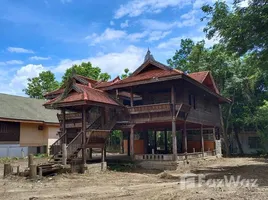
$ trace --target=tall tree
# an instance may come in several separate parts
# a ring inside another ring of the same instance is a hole
[[[110,79],[110,75],[107,73],[101,73],[101,69],[98,67],[93,67],[91,63],[90,62],[84,63],[86,62],[83,62],[79,65],[74,65],[70,68],[68,68],[62,78],[62,83],[64,83],[72,74],[74,70],[76,74],[84,76],[91,78],[95,80],[99,80],[106,81]]]
[[[124,74],[121,75],[121,79],[124,79],[131,75],[131,73],[127,67],[125,70],[124,68]]]
[[[24,92],[32,98],[42,99],[44,98],[43,95],[48,92],[50,92],[58,88],[59,86],[59,84],[57,80],[56,82],[55,75],[50,71],[43,71],[45,72],[41,72],[38,77],[30,78],[28,80],[27,88],[23,89]]]

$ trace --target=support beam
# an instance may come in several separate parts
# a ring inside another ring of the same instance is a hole
[[[184,122],[183,131],[183,135],[184,149],[185,157],[187,160],[187,152],[188,150],[187,147],[188,149],[187,145],[188,147],[187,140],[187,134],[186,125],[186,121]]]
[[[130,104],[132,108],[134,104],[133,99],[133,91],[131,86],[130,97]]]
[[[201,147],[202,155],[204,158],[204,143],[203,130],[203,124],[201,124],[201,131],[200,129],[201,133]]]
[[[105,162],[105,147],[102,148],[101,157],[101,162]]]
[[[165,150],[166,155],[168,152],[168,141],[167,134],[167,130],[166,128],[164,132],[164,136]]]
[[[84,106],[82,109],[82,132],[83,130],[82,137],[82,162],[85,166],[86,162],[86,150],[85,146],[86,140],[86,109]]]
[[[157,150],[157,131],[154,131],[154,153],[152,154],[156,154]]]
[[[134,129],[135,128],[131,127],[130,132],[130,155],[133,160],[134,158]]]
[[[61,110],[63,118],[62,119],[62,134],[65,134],[66,130],[66,112],[64,108]],[[67,144],[67,133],[64,138],[64,139],[63,143]]]
[[[178,158],[177,157],[177,144],[176,127],[176,120],[175,109],[176,101],[175,99],[176,95],[174,85],[172,85],[171,90],[171,95],[172,111],[172,135],[173,151],[173,159],[175,162]]]

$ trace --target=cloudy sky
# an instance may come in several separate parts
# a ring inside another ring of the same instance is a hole
[[[27,78],[37,76],[41,71],[50,70],[54,72],[59,80],[66,69],[77,63],[89,61],[114,77],[123,72],[124,68],[128,68],[132,71],[141,64],[148,47],[149,47],[156,60],[165,63],[167,59],[171,57],[179,46],[182,38],[190,37],[195,41],[199,41],[205,38],[202,31],[205,24],[199,20],[203,15],[200,7],[206,3],[213,3],[214,0],[95,0],[1,0],[0,13],[1,40],[0,45],[0,93],[23,95],[22,89],[26,86]],[[216,41],[207,41],[208,47]]]

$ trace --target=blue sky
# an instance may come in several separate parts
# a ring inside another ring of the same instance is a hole
[[[0,92],[19,95],[24,95],[22,89],[27,85],[27,79],[38,75],[41,71],[50,70],[54,72],[59,80],[67,68],[84,61],[89,61],[114,77],[123,72],[124,68],[128,68],[132,71],[141,64],[148,47],[149,47],[156,60],[165,63],[167,59],[174,55],[175,50],[179,48],[181,38],[191,37],[195,42],[206,38],[202,30],[205,24],[199,20],[203,15],[200,7],[206,3],[213,4],[214,0],[134,0],[130,1],[124,0],[1,0],[0,15],[1,38],[0,47]],[[207,41],[207,46],[211,46],[216,40]]]

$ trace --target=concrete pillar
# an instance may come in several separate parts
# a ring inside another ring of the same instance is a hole
[[[62,164],[65,165],[67,164],[67,146],[64,142],[62,145]]]

